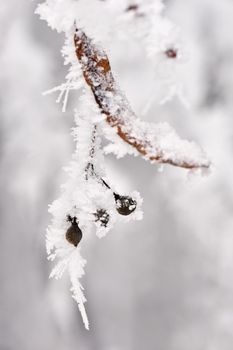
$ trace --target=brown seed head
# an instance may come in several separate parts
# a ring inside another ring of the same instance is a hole
[[[70,219],[70,217],[69,216],[68,221],[71,221],[71,225],[66,232],[66,239],[69,243],[74,245],[76,248],[80,242],[82,238],[82,232],[78,225],[76,219],[77,221],[76,217]]]

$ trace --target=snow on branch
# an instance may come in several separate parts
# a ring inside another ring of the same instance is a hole
[[[117,133],[122,140],[134,148],[144,158],[153,162],[157,162],[190,169],[209,168],[210,162],[201,148],[196,143],[180,139],[173,129],[166,123],[153,124],[140,121],[133,112],[127,99],[118,87],[111,70],[109,60],[104,50],[85,34],[82,30],[76,29],[74,36],[74,41],[77,58],[81,64],[82,71],[86,82],[90,87],[94,96],[95,100],[101,111],[106,117],[106,121],[111,127],[115,128]]]
[[[107,54],[97,42],[106,43],[105,37],[111,34],[110,25],[114,28],[113,33],[124,33],[127,40],[131,40],[130,34],[130,24],[136,31],[136,43],[141,42],[141,50],[145,55],[145,65],[148,58],[153,62],[171,63],[174,68],[181,55],[173,25],[162,17],[163,4],[161,0],[137,0],[129,5],[128,1],[70,0],[46,0],[38,6],[36,12],[45,20],[52,29],[65,33],[66,40],[62,52],[65,64],[69,66],[66,82],[46,92],[59,92],[58,102],[63,100],[63,110],[65,112],[70,91],[81,90],[81,96],[78,98],[74,116],[75,125],[72,133],[77,146],[67,171],[68,176],[60,195],[49,207],[49,211],[52,215],[52,221],[47,230],[46,241],[48,259],[57,262],[50,275],[51,278],[60,279],[64,273],[68,272],[71,283],[71,293],[79,308],[86,329],[89,329],[89,323],[85,309],[86,300],[83,287],[80,280],[84,274],[85,260],[81,254],[81,245],[91,239],[93,231],[100,238],[105,236],[118,221],[142,220],[141,206],[142,200],[138,192],[122,194],[118,192],[107,176],[104,153],[115,152],[119,158],[126,153],[139,155],[153,163],[162,163],[189,169],[202,169],[210,167],[210,163],[202,149],[193,142],[182,140],[167,123],[159,123],[155,124],[142,121],[134,113],[127,99],[115,81]],[[168,95],[168,99],[181,89],[173,75],[164,82]],[[104,135],[111,143],[103,148],[101,141]],[[162,80],[155,75],[160,89]],[[83,29],[74,30],[74,24]]]

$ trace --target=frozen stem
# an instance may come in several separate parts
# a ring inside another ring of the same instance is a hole
[[[158,125],[150,123],[146,123],[138,119],[132,110],[126,98],[117,85],[111,70],[110,62],[104,50],[91,39],[81,30],[76,29],[74,36],[74,40],[76,55],[81,65],[83,75],[86,82],[90,87],[94,96],[95,100],[101,111],[106,117],[106,121],[111,127],[115,128],[118,135],[122,140],[134,148],[142,156],[149,161],[162,163],[189,169],[209,168],[210,163],[206,156],[200,147],[194,143],[179,138],[173,130],[166,125]]]

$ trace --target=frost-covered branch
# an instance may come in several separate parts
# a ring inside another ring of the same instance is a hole
[[[121,139],[134,148],[146,159],[189,169],[202,168],[208,168],[210,163],[205,154],[199,146],[192,142],[181,140],[170,126],[165,123],[157,124],[147,123],[138,119],[132,110],[126,98],[117,85],[113,76],[108,58],[104,50],[97,45],[81,30],[76,29],[74,36],[74,40],[77,58],[81,64],[83,75],[87,84],[90,86],[96,102],[102,113],[106,116],[106,120],[110,126],[116,128],[117,133]]]
[[[142,0],[129,4],[127,0],[118,1],[80,0],[46,0],[38,6],[37,11],[41,18],[46,20],[48,25],[59,32],[64,32],[66,39],[62,52],[65,64],[69,66],[65,82],[47,92],[59,92],[57,102],[63,101],[62,111],[66,110],[70,91],[82,90],[81,95],[77,100],[75,112],[73,134],[76,144],[76,148],[69,166],[67,180],[58,199],[53,202],[49,209],[52,216],[52,221],[47,230],[46,245],[49,260],[59,259],[50,276],[59,279],[66,270],[70,276],[72,296],[78,304],[85,327],[89,330],[89,323],[84,305],[86,301],[80,280],[84,273],[85,260],[81,255],[81,245],[90,238],[93,232],[100,238],[105,236],[118,221],[142,220],[141,204],[142,200],[136,190],[130,194],[119,194],[107,176],[104,153],[115,152],[119,158],[127,153],[141,156],[145,159],[154,162],[168,164],[189,169],[209,168],[210,163],[202,150],[196,143],[181,140],[172,128],[166,123],[150,124],[137,118],[124,94],[118,86],[112,72],[107,54],[103,49],[108,41],[106,37],[111,34],[110,26],[114,26],[113,35],[124,34],[124,40],[135,40],[141,43],[141,49],[146,60],[150,61],[154,72],[154,62],[160,65],[169,63],[174,68],[182,55],[174,26],[162,16],[163,5],[161,0]],[[171,69],[172,73],[164,82],[158,78],[160,90],[162,85],[167,93],[165,101],[175,95],[182,97],[179,80]],[[111,143],[103,148],[101,143],[103,136]],[[147,110],[155,96],[154,92],[145,105]],[[130,27],[135,33],[134,39],[130,36]],[[76,23],[80,29],[75,29]]]

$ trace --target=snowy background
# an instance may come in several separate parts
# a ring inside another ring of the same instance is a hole
[[[92,329],[88,332],[83,328],[77,306],[70,296],[67,279],[56,281],[47,279],[51,268],[46,259],[44,236],[50,218],[46,208],[58,195],[65,176],[62,166],[68,165],[74,146],[69,130],[73,126],[72,99],[66,113],[61,114],[61,106],[55,104],[55,95],[43,97],[42,92],[63,82],[67,71],[60,54],[64,38],[51,30],[34,13],[37,3],[24,0],[0,4],[0,27],[1,31],[0,52],[0,116],[0,187],[0,350],[78,349],[83,350],[232,350],[233,338],[233,170],[232,162],[233,142],[232,102],[233,80],[233,48],[232,33],[233,3],[229,0],[191,0],[187,1],[175,0],[166,1],[166,16],[180,27],[182,38],[188,50],[186,62],[181,65],[178,78],[184,87],[185,95],[190,104],[189,110],[176,97],[162,106],[153,94],[159,89],[137,50],[137,45],[119,41],[111,51],[114,70],[136,113],[149,121],[168,121],[185,138],[193,139],[204,147],[214,164],[210,177],[188,177],[186,170],[165,166],[162,173],[157,165],[153,166],[141,159],[128,156],[120,161],[108,155],[107,166],[109,178],[123,191],[139,190],[144,200],[144,217],[143,221],[117,224],[105,239],[93,238],[83,253],[88,262],[83,280],[88,301],[87,308]],[[145,109],[150,97],[154,103]]]

